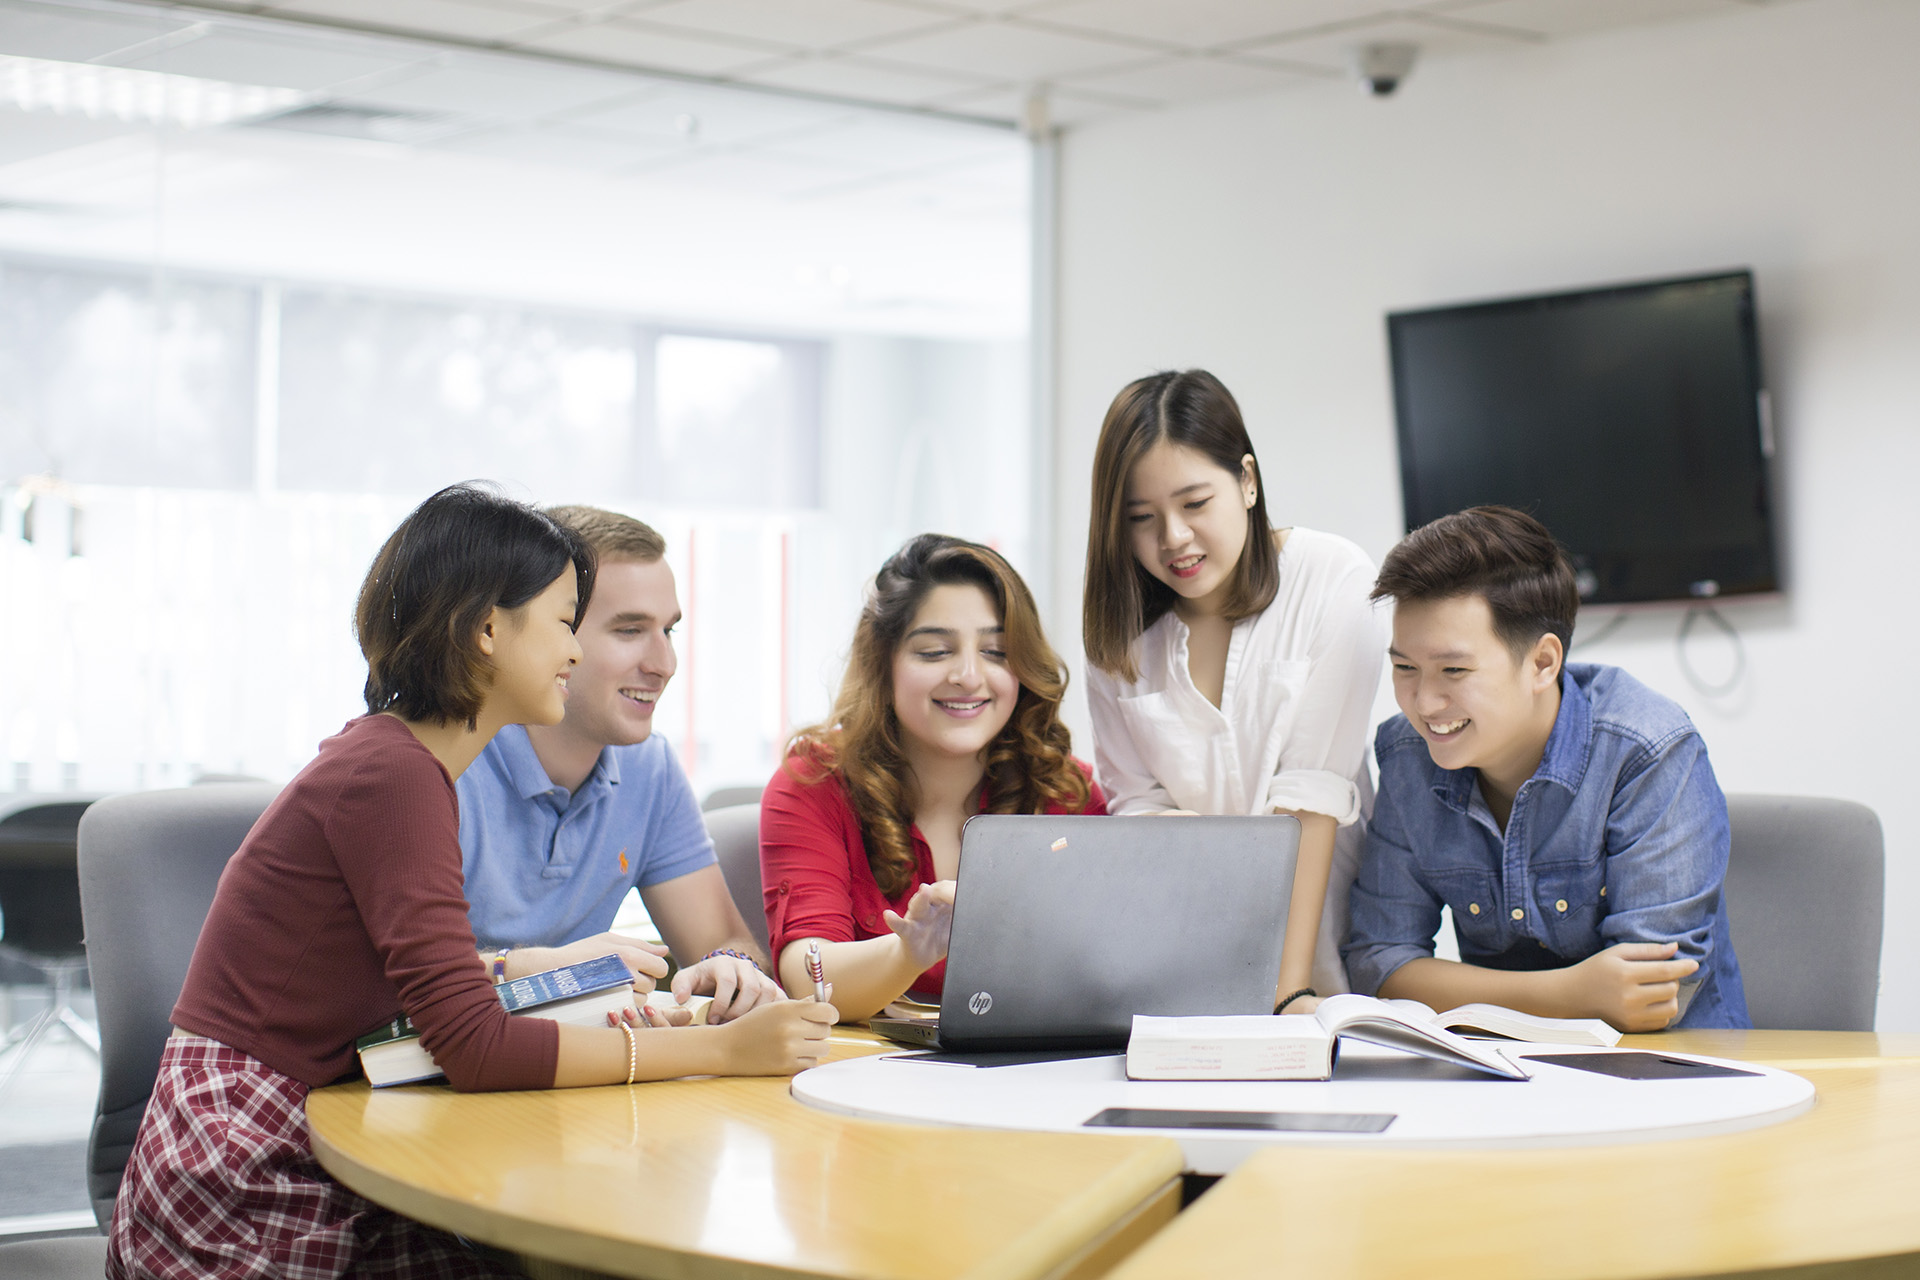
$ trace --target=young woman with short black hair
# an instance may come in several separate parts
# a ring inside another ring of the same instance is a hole
[[[576,535],[539,512],[474,486],[454,486],[424,501],[382,547],[358,597],[357,632],[368,662],[367,715],[350,722],[276,798],[226,867],[197,944],[111,1225],[108,1276],[194,1280],[207,1276],[480,1276],[506,1274],[450,1236],[381,1209],[334,1182],[311,1156],[303,1107],[308,1090],[354,1074],[354,1038],[406,1013],[456,1090],[500,1090],[617,1083],[694,1074],[791,1074],[820,1058],[834,1010],[807,1001],[768,1005],[724,1026],[641,1032],[508,1017],[477,954],[463,893],[454,780],[503,724],[558,722],[568,673],[581,655],[573,630],[593,586],[593,556]]]

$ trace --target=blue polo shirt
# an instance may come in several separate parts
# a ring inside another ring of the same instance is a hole
[[[715,854],[690,785],[667,741],[657,734],[635,745],[603,748],[595,767],[576,792],[556,786],[545,772],[522,725],[504,727],[458,780],[459,831],[471,924],[480,946],[559,946],[609,929],[629,887],[642,889],[714,865]]]

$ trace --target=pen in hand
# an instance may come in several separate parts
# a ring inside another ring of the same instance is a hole
[[[816,1002],[823,1004],[827,1003],[827,994],[822,956],[817,942],[808,941],[805,961],[807,973],[813,984],[813,995]]]

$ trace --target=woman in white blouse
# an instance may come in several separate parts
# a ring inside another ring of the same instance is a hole
[[[1095,453],[1084,621],[1097,776],[1113,813],[1293,814],[1302,824],[1301,846],[1286,930],[1277,1000],[1293,1013],[1310,1012],[1320,997],[1349,989],[1337,950],[1348,925],[1347,897],[1358,863],[1372,791],[1365,764],[1370,715],[1387,645],[1385,619],[1368,598],[1376,568],[1356,545],[1327,532],[1271,528],[1249,435],[1233,397],[1211,373],[1192,370],[1157,374],[1124,387],[1108,411]]]

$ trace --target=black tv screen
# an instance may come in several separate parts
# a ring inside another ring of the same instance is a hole
[[[1503,504],[1531,512],[1549,528],[1574,559],[1583,602],[1624,603],[1777,591],[1767,466],[1771,429],[1760,370],[1751,272],[1738,272],[1395,313],[1388,316],[1405,518],[1409,530],[1449,513],[1480,504]]]

